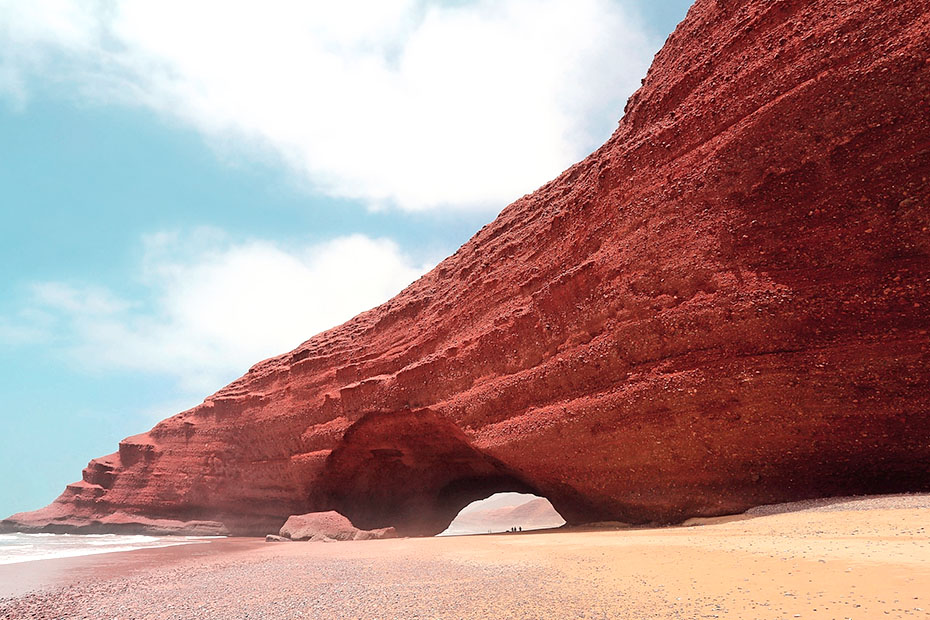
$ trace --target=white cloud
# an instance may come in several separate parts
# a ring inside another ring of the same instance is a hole
[[[30,319],[25,319],[22,317],[14,321],[0,316],[0,343],[9,346],[17,346],[34,345],[42,342],[46,340],[48,335],[46,329],[41,325],[36,324]]]
[[[414,210],[450,206],[462,208],[496,208],[544,183],[599,144],[612,130],[627,96],[636,88],[655,46],[619,0],[476,0],[443,4],[426,0],[344,0],[340,2],[190,0],[0,0],[0,87],[22,99],[26,72],[71,85],[78,93],[102,101],[145,106],[191,125],[218,144],[236,144],[241,151],[273,153],[317,189],[335,195]]]
[[[85,370],[146,372],[175,377],[182,393],[204,396],[240,374],[257,361],[290,350],[304,340],[388,299],[431,267],[411,260],[390,240],[354,235],[291,250],[260,239],[235,244],[218,231],[200,230],[190,234],[158,234],[144,238],[144,258],[139,268],[140,300],[126,300],[101,287],[55,282],[35,283],[25,311],[45,318],[41,321],[25,321],[23,312],[15,332],[8,323],[5,329],[14,335],[42,332],[75,363]]]
[[[106,289],[98,287],[89,287],[79,290],[66,284],[58,282],[43,282],[32,284],[32,296],[37,305],[45,307],[50,307],[73,314],[100,315],[114,314],[127,309],[130,304],[118,298]]]

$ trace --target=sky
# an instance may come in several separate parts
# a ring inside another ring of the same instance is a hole
[[[50,503],[92,458],[114,452],[120,439],[149,429],[156,421],[197,404],[260,360],[288,351],[312,336],[388,299],[456,249],[514,199],[534,190],[607,140],[657,50],[687,11],[690,0],[344,0],[340,3],[218,0],[0,0],[0,517]]]

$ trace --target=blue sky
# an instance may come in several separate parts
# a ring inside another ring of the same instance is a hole
[[[445,2],[390,0],[322,5],[276,1],[234,10],[223,3],[54,0],[0,0],[0,516],[45,505],[73,480],[90,458],[114,451],[118,441],[200,401],[261,359],[288,350],[314,334],[383,301],[462,244],[506,204],[544,182],[606,140],[655,52],[687,10],[687,0],[520,0]]]

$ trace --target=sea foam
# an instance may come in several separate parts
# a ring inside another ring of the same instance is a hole
[[[40,560],[70,557],[190,544],[203,543],[214,537],[182,536],[169,536],[163,537],[140,535],[94,534],[81,535],[36,533],[9,533],[0,535],[0,565]]]

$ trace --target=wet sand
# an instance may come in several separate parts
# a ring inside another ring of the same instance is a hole
[[[856,618],[930,618],[930,497],[896,496],[853,502],[815,502],[762,510],[747,518],[711,520],[699,526],[618,531],[573,531],[334,543],[268,543],[252,540],[223,540],[205,544],[0,566],[0,583],[16,596],[0,600],[0,618],[713,618]]]

